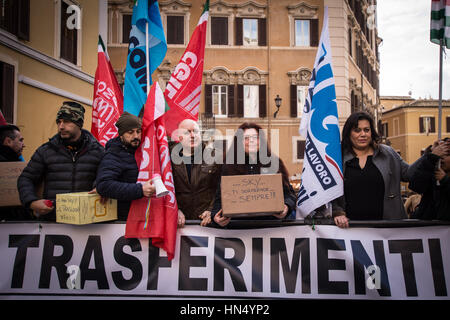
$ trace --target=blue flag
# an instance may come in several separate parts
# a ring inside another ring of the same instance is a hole
[[[343,185],[342,162],[339,126],[334,77],[332,69],[332,59],[328,25],[328,8],[325,6],[324,19],[324,24],[309,87],[308,93],[300,125],[299,132],[305,139],[305,149],[301,185],[297,200],[297,218],[304,218],[314,210],[343,195]]]
[[[138,115],[141,109],[145,105],[147,98],[147,86],[151,84],[151,75],[162,62],[167,52],[167,45],[160,14],[158,2],[154,0],[137,0],[133,6],[132,27],[130,32],[128,56],[125,75],[124,96],[124,110],[134,115]],[[146,27],[147,23],[149,35],[148,47],[149,57],[146,56]],[[150,77],[149,75],[150,83],[147,85],[147,61],[149,63]]]

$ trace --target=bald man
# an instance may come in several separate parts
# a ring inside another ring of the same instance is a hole
[[[208,225],[211,221],[211,210],[213,206],[216,190],[220,175],[221,165],[215,162],[211,164],[206,163],[205,159],[205,147],[202,142],[200,131],[197,122],[190,119],[185,119],[178,125],[178,140],[180,141],[172,150],[172,165],[178,209],[178,226],[183,227],[186,220],[202,220],[200,224],[204,226]],[[210,149],[206,154],[212,154]]]

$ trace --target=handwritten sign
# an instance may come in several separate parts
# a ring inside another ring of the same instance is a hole
[[[86,192],[77,193],[59,194],[56,197],[56,222],[61,223],[73,224],[80,225],[100,222],[104,221],[117,220],[117,200],[113,199],[108,199],[105,205],[100,202],[100,196],[97,194],[90,194]]]
[[[7,206],[21,206],[21,204],[17,188],[17,180],[20,175],[27,164],[24,162],[2,162],[0,165],[0,207]]]
[[[222,207],[224,216],[254,216],[269,215],[283,211],[284,207],[284,201],[281,174],[268,174],[266,175],[249,175],[227,176],[222,176],[221,187]]]

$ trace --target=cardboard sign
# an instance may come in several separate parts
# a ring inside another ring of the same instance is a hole
[[[100,201],[101,197],[97,194],[90,194],[87,192],[81,192],[77,193],[56,194],[56,223],[62,223],[80,225],[95,223],[104,221],[117,220],[117,200],[113,199],[108,199],[107,203],[104,206]]]
[[[221,185],[221,192],[223,215],[232,217],[249,216],[259,216],[270,215],[282,212],[284,208],[284,199],[281,174],[267,174],[263,175],[250,175],[222,176]]]
[[[0,162],[0,207],[7,206],[21,206],[19,195],[17,188],[17,180],[20,175],[27,164],[26,162]]]

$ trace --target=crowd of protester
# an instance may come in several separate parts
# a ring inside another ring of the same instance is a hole
[[[118,200],[118,221],[126,221],[131,201],[144,197],[152,197],[155,193],[155,188],[151,182],[142,184],[136,183],[139,171],[135,158],[135,153],[142,141],[141,119],[126,112],[117,121],[118,137],[111,140],[104,147],[83,127],[85,110],[79,103],[67,101],[63,103],[56,116],[57,133],[35,151],[18,179],[17,185],[22,208],[0,207],[1,220],[37,220],[55,221],[55,205],[56,195],[61,193],[82,192],[98,193],[103,199],[110,198]],[[371,116],[364,112],[357,112],[350,115],[343,128],[341,145],[343,161],[344,195],[331,203],[333,219],[338,227],[347,228],[351,220],[397,220],[401,219],[450,220],[450,139],[446,138],[431,145],[417,161],[409,165],[390,147],[381,143]],[[295,219],[296,195],[289,181],[289,174],[282,160],[269,149],[263,130],[258,124],[245,122],[237,130],[229,151],[221,154],[202,142],[198,124],[192,120],[184,120],[178,126],[178,142],[171,146],[172,164],[178,210],[178,227],[184,227],[186,220],[199,220],[202,226],[226,227],[232,218],[223,215],[220,184],[222,176],[276,173],[281,173],[284,201],[284,210],[271,216],[253,217],[249,219]],[[18,127],[10,124],[0,126],[0,162],[20,162],[25,140]],[[402,201],[401,182],[408,182],[408,188],[414,192],[406,201]],[[204,157],[205,153],[210,155],[210,162]]]

